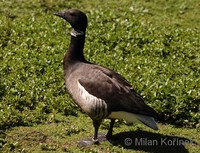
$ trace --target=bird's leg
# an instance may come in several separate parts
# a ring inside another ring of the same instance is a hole
[[[115,121],[115,119],[111,119],[110,125],[107,135],[106,134],[107,139],[111,139],[112,137],[113,128]]]
[[[98,130],[101,123],[101,119],[100,121],[98,120],[93,120],[94,131],[94,135],[93,139],[92,139],[95,144],[98,144],[99,143],[98,136]]]

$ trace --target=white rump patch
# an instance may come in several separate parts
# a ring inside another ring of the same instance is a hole
[[[108,117],[108,118],[119,119],[123,119],[127,121],[127,122],[134,123],[142,123],[146,125],[155,130],[159,130],[158,129],[157,125],[153,117],[143,115],[130,113],[128,112],[122,111],[118,111],[116,112],[112,112]]]

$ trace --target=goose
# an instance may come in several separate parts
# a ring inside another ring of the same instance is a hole
[[[83,53],[85,41],[87,24],[87,17],[85,13],[77,9],[70,9],[60,12],[54,13],[54,15],[62,18],[68,22],[71,26],[71,38],[69,48],[65,55],[63,60],[64,74],[64,78],[66,87],[74,102],[92,119],[94,130],[94,135],[91,141],[95,144],[99,143],[98,132],[100,125],[104,119],[110,119],[110,126],[107,133],[106,138],[109,139],[112,139],[113,127],[116,119],[122,119],[128,122],[135,123],[142,123],[151,128],[158,131],[158,127],[154,119],[158,116],[157,112],[152,108],[150,106],[146,105],[142,97],[136,92],[125,78],[116,72],[108,68],[95,64],[91,63],[85,59]]]

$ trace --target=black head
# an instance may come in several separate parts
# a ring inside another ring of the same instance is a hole
[[[58,16],[64,19],[68,22],[69,22],[73,29],[74,28],[75,30],[84,31],[85,31],[87,26],[87,15],[86,17],[85,13],[84,13],[79,10],[75,9],[71,9],[69,10],[68,10],[61,12],[54,13],[54,15]]]

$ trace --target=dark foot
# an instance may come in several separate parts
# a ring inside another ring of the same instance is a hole
[[[113,138],[112,135],[113,134],[108,133],[106,136],[107,140],[111,140]]]
[[[99,144],[99,140],[97,139],[92,139],[93,143],[96,145],[98,145]]]
[[[94,143],[92,140],[93,139],[83,139],[79,141],[78,145],[81,147],[87,147],[95,144]]]
[[[107,139],[106,135],[102,133],[100,133],[99,132],[98,137],[99,142],[106,141]]]
[[[97,140],[93,140],[93,138],[89,139],[81,139],[78,144],[79,146],[83,147],[87,147],[93,145],[98,145],[100,142],[105,141],[107,140],[106,135],[101,133],[98,134],[98,139]]]

